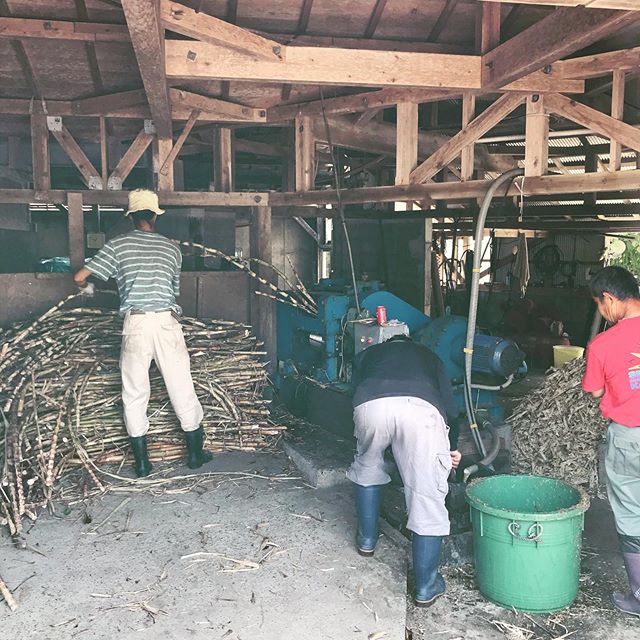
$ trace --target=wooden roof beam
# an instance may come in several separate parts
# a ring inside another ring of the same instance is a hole
[[[573,193],[577,194],[588,193],[637,191],[637,186],[640,182],[640,169],[616,172],[603,172],[573,175],[549,175],[528,178],[522,185],[510,185],[496,196],[520,196],[519,186],[523,189],[524,196],[549,195]],[[417,184],[347,189],[342,191],[341,198],[344,204],[361,204],[371,202],[420,201],[429,198],[436,200],[462,201],[483,197],[492,182],[484,180],[475,180],[464,182],[430,182],[426,184]],[[318,190],[303,192],[271,193],[268,200],[271,206],[328,205],[336,206],[337,202],[335,192],[330,190]]]
[[[607,9],[630,10],[640,10],[636,0],[484,0],[489,2],[514,4],[535,5],[543,5],[563,7],[581,7],[593,9]]]
[[[169,93],[175,119],[178,111],[184,112],[196,109],[201,112],[200,120],[214,120],[222,122],[246,122],[265,123],[267,119],[265,110],[245,106],[179,89],[171,88]]]
[[[524,31],[482,56],[482,89],[486,91],[494,90],[554,63],[566,56],[585,47],[622,28],[640,20],[640,12],[603,10],[599,11],[591,11],[583,7],[557,10]]]
[[[337,48],[287,47],[283,61],[273,62],[248,57],[227,48],[203,42],[187,41],[166,41],[166,77],[178,80],[190,81],[218,79],[309,84],[327,84],[349,86],[383,87],[481,89],[481,56],[467,56],[367,50],[350,50]],[[537,72],[524,79],[503,85],[500,90],[536,92],[548,91],[581,92],[584,85],[574,80],[558,80],[554,73]]]
[[[280,61],[283,56],[283,46],[276,42],[255,34],[247,30],[204,13],[199,12],[171,0],[161,0],[161,17],[164,28],[201,41],[227,47],[246,55],[267,61]]]
[[[558,62],[554,66],[562,77],[587,79],[607,75],[615,70],[620,71],[635,70],[640,67],[640,47],[633,48],[575,58]]]
[[[164,66],[164,34],[161,28],[156,0],[121,0],[131,38],[155,127],[160,138],[172,138],[171,110]]]
[[[324,112],[335,114],[361,112],[376,108],[395,106],[398,102],[409,101],[420,103],[437,101],[461,95],[461,91],[442,89],[404,89],[389,88],[380,90],[366,92],[333,98],[328,98],[323,101],[316,101],[271,107],[267,109],[267,121],[276,122],[291,120],[298,116],[313,116],[322,115],[324,101]]]
[[[100,23],[52,20],[44,20],[24,18],[1,17],[0,22],[0,38],[5,39],[34,40],[45,39],[69,41],[77,41],[90,43],[101,42],[115,42],[130,43],[130,36],[126,25]]]

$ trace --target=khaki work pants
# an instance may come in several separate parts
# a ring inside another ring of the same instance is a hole
[[[184,431],[192,431],[198,428],[203,417],[203,409],[196,395],[191,375],[189,356],[180,324],[170,311],[153,313],[137,314],[127,314],[124,321],[120,361],[125,424],[128,434],[132,437],[140,437],[147,433],[149,426],[147,411],[150,392],[149,367],[154,360],[163,378],[175,413]]]
[[[450,525],[445,500],[448,490],[448,476],[452,467],[447,425],[438,410],[428,402],[418,398],[408,396],[382,398],[366,402],[354,409],[355,434],[357,441],[357,452],[353,463],[347,472],[347,477],[355,483],[362,486],[388,484],[392,480],[385,469],[384,452],[390,445],[403,482],[408,517],[407,528],[419,535],[444,536],[450,533]]]

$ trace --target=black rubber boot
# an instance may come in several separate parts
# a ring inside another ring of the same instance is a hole
[[[135,460],[134,468],[138,477],[145,477],[150,474],[152,467],[148,457],[146,436],[142,436],[140,437],[130,437],[130,441]]]
[[[193,431],[185,431],[185,437],[188,455],[187,460],[187,466],[192,469],[200,468],[204,463],[209,462],[213,459],[213,455],[209,452],[203,449],[203,444],[204,434],[202,426]]]

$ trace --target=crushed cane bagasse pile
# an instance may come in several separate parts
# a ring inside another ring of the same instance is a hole
[[[0,333],[0,462],[0,516],[15,534],[20,532],[24,515],[35,519],[38,508],[51,503],[61,480],[67,472],[81,469],[85,495],[88,488],[102,490],[113,479],[122,477],[106,470],[109,465],[122,465],[129,455],[129,444],[122,417],[119,359],[122,321],[114,311],[98,309],[62,309],[63,302],[35,321]],[[268,401],[262,398],[267,376],[262,359],[261,345],[246,326],[232,322],[183,318],[182,325],[189,353],[196,392],[204,408],[205,446],[210,450],[256,450],[272,445],[285,427],[270,423]],[[184,440],[159,372],[152,366],[150,373],[151,382],[149,452],[152,461],[178,461],[185,455]]]
[[[580,358],[570,362],[560,369],[551,369],[542,385],[528,394],[514,409],[508,421],[513,427],[512,459],[514,471],[554,477],[582,487],[592,495],[598,493],[599,480],[598,473],[598,446],[605,436],[608,423],[601,415],[598,401],[582,391],[581,384],[586,365],[585,358]]]

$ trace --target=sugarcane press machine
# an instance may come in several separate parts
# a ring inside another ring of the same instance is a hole
[[[465,317],[448,315],[438,318],[432,318],[383,288],[379,282],[357,282],[360,311],[358,313],[353,286],[342,280],[324,280],[310,292],[317,304],[319,314],[315,318],[298,309],[285,305],[278,305],[277,329],[278,347],[278,385],[316,383],[323,388],[349,394],[352,362],[355,355],[367,347],[384,341],[397,333],[409,334],[417,341],[428,347],[440,357],[453,384],[455,397],[462,414],[465,407],[463,394],[464,348],[467,323]],[[514,376],[524,373],[524,354],[513,341],[477,332],[474,341],[472,366],[473,376],[472,394],[477,414],[496,425],[504,421],[504,410],[497,392],[512,381]],[[385,307],[388,321],[381,326],[374,317],[378,306]]]
[[[353,431],[350,381],[353,359],[359,352],[396,334],[408,334],[432,350],[440,357],[451,380],[460,414],[465,414],[464,352],[467,324],[466,318],[452,315],[432,318],[383,288],[378,281],[357,282],[359,312],[353,287],[348,281],[322,280],[310,293],[317,303],[318,315],[313,317],[298,309],[280,304],[277,311],[278,364],[276,382],[280,395],[291,411],[343,438],[351,438]],[[489,455],[484,458],[478,452],[468,426],[462,426],[459,448],[463,454],[463,466],[477,471],[510,472],[510,427],[504,424],[504,409],[498,392],[525,371],[524,354],[513,341],[482,333],[476,333],[473,348],[471,395],[475,410],[475,419]],[[464,500],[463,467],[454,482],[451,483],[447,501],[453,533],[469,531],[468,511]],[[404,507],[399,476],[393,473],[391,463],[392,488],[384,502],[383,511],[390,522],[401,528],[404,522]],[[376,319],[376,308],[385,306],[388,321],[381,326]],[[479,464],[482,458],[488,465]]]

